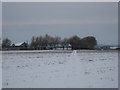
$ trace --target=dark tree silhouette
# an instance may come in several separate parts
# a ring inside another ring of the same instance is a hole
[[[89,36],[82,39],[76,35],[69,38],[66,38],[62,39],[59,37],[53,37],[47,34],[46,35],[38,37],[32,37],[30,46],[31,46],[32,49],[51,49],[55,48],[55,49],[59,46],[57,45],[61,45],[61,48],[64,48],[62,49],[70,47],[69,46],[70,43],[71,45],[73,50],[74,49],[82,49],[80,48],[85,49],[93,49],[96,44],[97,44],[97,39],[96,41],[95,37]]]
[[[36,37],[32,37],[30,46],[32,47],[30,48],[37,49],[48,49],[45,47],[49,46],[53,46],[56,47],[59,43],[60,45],[61,39],[60,37],[53,37],[46,34],[45,36]]]
[[[68,50],[69,40],[68,38],[63,38],[65,39],[61,40],[61,44],[64,51],[65,46]]]
[[[9,48],[11,44],[11,40],[7,38],[5,39],[3,39],[2,42],[2,48]]]
[[[57,45],[60,44],[61,40],[61,38],[59,37],[54,37],[53,40],[53,45],[55,48],[56,50]]]
[[[69,42],[72,46],[72,49],[80,49],[80,45],[81,43],[80,38],[76,35],[74,36],[73,36],[69,38]]]
[[[87,37],[86,37],[82,39],[81,40],[81,48],[86,49],[94,49],[94,46],[97,45],[97,39],[96,41],[95,37],[89,36]]]

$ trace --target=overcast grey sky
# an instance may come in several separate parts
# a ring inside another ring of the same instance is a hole
[[[0,1],[0,14],[1,12],[0,17],[0,44],[2,40],[1,41],[2,35],[2,3]]]
[[[105,3],[99,3],[101,2],[96,3],[90,2],[92,3],[84,3],[80,2],[70,3],[44,3],[40,2],[36,3],[24,3],[26,2],[20,3],[15,3],[9,2],[11,3],[6,3],[4,2],[2,7],[2,11],[3,27],[3,38],[7,38],[11,39],[13,43],[18,43],[23,41],[30,40],[32,36],[38,36],[42,35],[47,34],[54,36],[59,36],[63,38],[65,37],[69,37],[74,35],[78,35],[82,38],[88,36],[95,36],[99,44],[117,44],[118,42],[118,4],[117,2],[111,3],[109,2]]]

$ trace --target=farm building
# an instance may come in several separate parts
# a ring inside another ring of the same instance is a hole
[[[66,45],[63,45],[59,44],[54,46],[49,46],[49,44],[46,48],[46,49],[59,50],[71,50],[72,49],[70,44]]]
[[[28,48],[28,44],[25,42],[20,42],[22,43],[12,44],[12,49],[17,50],[26,50]]]

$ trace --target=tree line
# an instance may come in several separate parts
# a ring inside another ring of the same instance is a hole
[[[43,36],[36,36],[36,37],[34,36],[32,37],[30,42],[29,44],[27,43],[26,47],[33,50],[38,50],[53,49],[53,48],[56,49],[58,47],[60,47],[64,49],[65,48],[72,47],[70,48],[74,50],[77,49],[95,49],[93,48],[97,45],[97,41],[96,38],[92,36],[88,36],[83,38],[78,37],[80,36],[75,35],[71,37],[67,38],[61,39],[61,37],[56,36],[54,37],[47,34]],[[2,48],[8,48],[12,46],[13,46],[13,45],[10,39],[6,38],[7,39],[3,39],[2,42]]]

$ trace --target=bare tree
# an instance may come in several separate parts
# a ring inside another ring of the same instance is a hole
[[[69,39],[65,38],[62,40],[61,39],[61,44],[63,48],[64,51],[65,46],[68,50],[69,43]]]
[[[60,37],[53,37],[53,42],[52,43],[55,49],[56,49],[56,48],[58,45],[59,43],[60,45],[61,39]]]
[[[9,48],[11,44],[11,40],[7,38],[5,39],[3,39],[2,42],[2,47],[5,48]]]
[[[69,38],[69,42],[72,46],[72,49],[80,49],[80,43],[81,45],[80,36],[79,38],[76,34],[75,36],[73,36]]]
[[[67,49],[70,43],[72,47],[72,49],[82,49],[80,48],[89,49],[93,49],[96,44],[97,44],[97,39],[96,41],[95,37],[89,36],[82,39],[76,35],[69,38],[60,39],[62,38],[55,36],[57,37],[53,37],[47,34],[46,35],[37,37],[32,37],[30,46],[34,49],[50,49],[51,47],[51,49],[55,48],[55,50],[57,46],[58,48],[58,45],[61,45],[64,50],[65,46]]]

